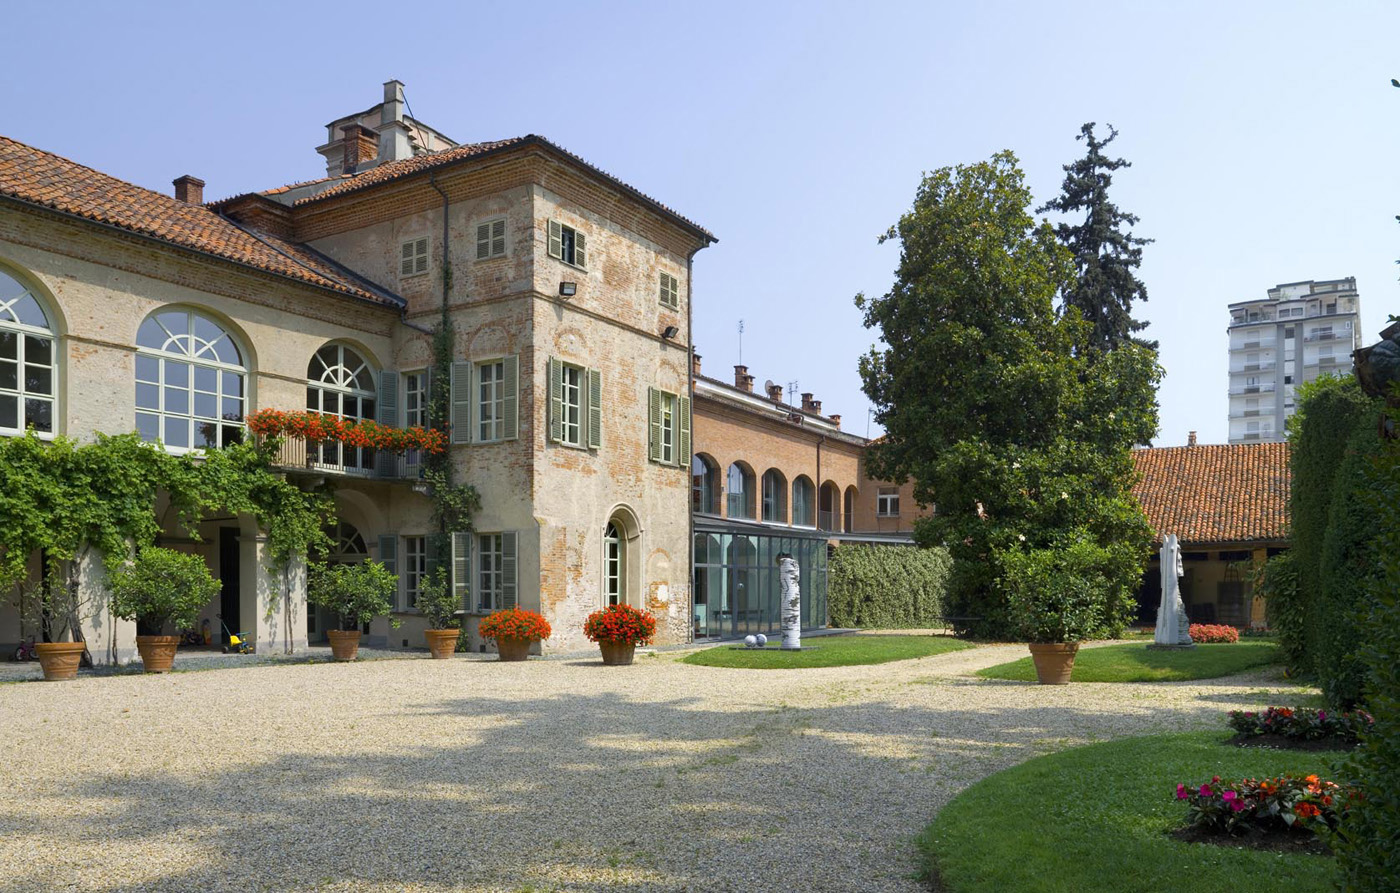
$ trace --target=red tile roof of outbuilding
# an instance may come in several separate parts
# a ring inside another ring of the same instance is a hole
[[[1284,541],[1289,538],[1290,465],[1288,443],[1252,443],[1140,449],[1133,453],[1141,479],[1133,490],[1158,537],[1175,533],[1183,543],[1239,543]]]

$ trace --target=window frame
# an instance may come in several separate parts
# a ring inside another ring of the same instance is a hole
[[[427,369],[417,369],[401,373],[403,397],[403,427],[419,427],[426,428],[428,424],[428,411],[430,398]]]
[[[381,396],[379,388],[380,371],[358,348],[340,341],[329,341],[317,348],[308,362],[305,383],[309,411],[345,419],[378,421]],[[308,448],[308,458],[313,467],[325,467],[352,474],[360,473],[369,474],[374,471],[376,460],[374,450],[326,440],[315,453]],[[355,416],[345,414],[344,409],[347,397],[354,397],[357,407]],[[331,364],[320,354],[328,348],[336,348],[335,365]],[[312,379],[310,370],[318,360],[323,367],[321,379]],[[327,379],[332,374],[342,377],[335,369],[349,374],[349,384]],[[361,372],[368,375],[371,388],[363,388],[357,383]],[[327,395],[334,395],[337,409],[333,411],[325,409]],[[347,352],[359,361],[360,367],[354,370],[347,363]],[[309,406],[311,391],[317,392],[317,407]],[[333,455],[337,461],[327,461],[327,455]],[[366,399],[373,401],[366,410]],[[345,461],[353,455],[354,462]]]
[[[672,465],[676,464],[679,435],[679,396],[662,390],[660,394],[661,418],[661,440],[659,446],[660,460],[662,464]]]
[[[428,544],[426,535],[406,535],[402,537],[404,546],[402,572],[404,584],[403,588],[406,610],[417,611],[417,599],[421,593],[422,582],[427,576]]]
[[[900,495],[899,488],[889,488],[881,487],[877,492],[876,516],[880,518],[898,517],[900,513]]]
[[[474,443],[492,443],[505,440],[505,356],[474,362],[475,390],[473,396],[473,427]],[[482,389],[488,383],[482,373],[488,367],[492,368],[494,377],[489,383],[492,387],[493,395],[488,402]],[[489,423],[484,417],[483,410],[489,401],[492,406],[493,413]],[[495,433],[491,437],[483,434],[483,425],[490,423]]]
[[[503,599],[504,585],[503,565],[504,561],[504,537],[502,532],[486,532],[476,534],[474,544],[476,551],[474,569],[476,588],[476,612],[493,612],[499,609]],[[490,585],[489,581],[494,581],[494,585]]]
[[[136,428],[143,440],[150,441],[141,430],[141,416],[148,416],[157,420],[157,439],[167,451],[178,454],[202,452],[208,446],[195,443],[200,424],[213,425],[216,432],[214,448],[242,441],[247,432],[246,423],[251,400],[246,349],[225,324],[197,305],[167,305],[151,311],[138,326],[133,374],[134,398],[132,410]],[[168,336],[161,348],[140,344],[147,322],[153,322]],[[168,422],[177,419],[187,422],[187,443],[171,445]],[[214,350],[221,339],[227,341],[239,362],[234,363],[202,354],[207,350]],[[186,318],[185,332],[174,333],[160,317],[178,313]],[[172,392],[185,392],[186,412],[172,412],[166,404]],[[217,417],[198,414],[199,395],[213,396]],[[172,364],[188,369],[185,385],[171,384],[168,375]],[[224,419],[225,402],[229,400],[237,401],[241,414],[236,422]],[[202,320],[221,334],[209,340],[196,333],[196,320]],[[141,404],[141,385],[156,388],[156,407]],[[197,387],[200,369],[214,372],[213,390]],[[155,379],[143,378],[143,359],[155,362]],[[187,338],[188,352],[169,349],[170,341]],[[237,396],[229,396],[227,376],[233,376],[239,386]],[[238,440],[225,440],[229,428],[238,431]],[[196,338],[207,346],[202,348],[196,346]]]
[[[586,399],[587,377],[585,367],[560,360],[560,444],[573,448],[587,448]],[[569,398],[571,391],[575,399],[572,403]],[[575,379],[571,385],[570,381],[571,372]],[[573,430],[573,438],[569,437],[571,426]]]
[[[565,264],[580,270],[588,270],[588,255],[587,236],[576,227],[554,217],[547,222],[547,254]]]
[[[480,261],[498,259],[508,256],[509,250],[509,244],[507,226],[507,219],[505,215],[495,215],[479,221],[475,224],[476,247],[473,260]],[[493,232],[498,225],[500,230],[499,236]],[[484,245],[487,253],[482,254]],[[484,228],[486,237],[482,238]],[[496,250],[498,240],[500,248]]]
[[[15,387],[0,389],[0,395],[14,399],[17,426],[0,428],[0,436],[23,436],[30,423],[29,402],[47,403],[49,415],[49,431],[35,429],[39,439],[52,440],[59,432],[61,422],[59,346],[61,342],[46,301],[20,277],[0,266],[0,279],[9,278],[20,289],[14,297],[0,304],[0,313],[15,317],[13,322],[6,320],[0,323],[0,330],[15,335]],[[29,391],[26,386],[26,369],[31,366],[49,370],[49,390],[47,394]],[[19,315],[13,308],[27,297],[45,320],[42,328],[20,320]],[[47,366],[28,360],[30,339],[47,342],[49,357]]]
[[[426,235],[401,240],[398,261],[399,279],[414,278],[428,274],[431,269],[431,240]],[[407,261],[407,272],[404,266]]]
[[[659,304],[674,310],[679,310],[679,278],[665,271],[660,271],[659,276]]]

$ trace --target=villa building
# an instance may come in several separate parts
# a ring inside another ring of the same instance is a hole
[[[451,533],[451,585],[465,608],[472,649],[488,647],[474,632],[479,617],[510,604],[541,611],[555,627],[550,652],[583,648],[582,621],[601,605],[625,602],[657,614],[659,644],[756,629],[775,621],[770,566],[777,551],[799,551],[809,576],[809,625],[824,625],[825,544],[831,540],[906,541],[917,509],[908,490],[869,480],[862,467],[863,439],[845,433],[808,395],[797,409],[774,397],[698,376],[690,338],[692,261],[715,238],[705,229],[539,135],[461,145],[406,114],[401,83],[390,81],[379,104],[328,125],[325,178],[205,203],[201,179],[180,176],[172,198],[0,136],[0,436],[36,432],[78,439],[133,430],[173,452],[196,451],[246,438],[245,417],[260,409],[303,410],[397,426],[424,425],[429,394],[447,388],[451,409],[450,454],[458,480],[474,484],[482,499],[471,530]],[[431,566],[431,503],[419,480],[420,457],[289,439],[278,462],[303,487],[332,484],[337,514],[334,561],[381,560],[400,576],[395,628],[383,617],[369,626],[370,643],[420,647],[424,625],[413,606]],[[258,648],[297,651],[322,638],[330,619],[308,609],[300,568],[285,599],[268,566],[265,541],[252,518],[210,518],[191,537],[170,529],[162,544],[203,555],[224,589],[202,618],[249,634]],[[84,629],[96,660],[132,657],[134,626],[106,616],[96,572],[92,574],[95,610]],[[432,333],[445,314],[455,333],[450,381],[430,375]],[[26,636],[13,607],[0,603],[0,644]]]

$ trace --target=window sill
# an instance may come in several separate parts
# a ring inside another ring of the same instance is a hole
[[[26,436],[27,430],[5,428],[0,430],[0,437],[22,437]],[[35,430],[35,437],[42,441],[53,441],[58,435],[53,432],[42,432]]]

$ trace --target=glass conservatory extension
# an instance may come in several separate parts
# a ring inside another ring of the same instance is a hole
[[[824,535],[805,535],[789,528],[780,531],[763,529],[759,524],[739,531],[731,525],[709,530],[697,523],[693,547],[693,618],[695,638],[737,638],[760,633],[772,636],[781,632],[780,604],[781,596],[777,556],[786,552],[798,562],[800,573],[802,629],[820,628],[827,625],[827,541]]]

